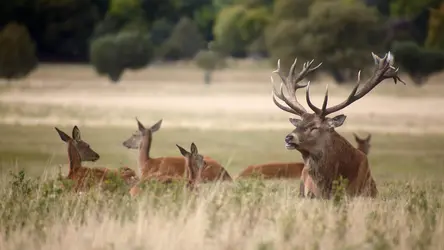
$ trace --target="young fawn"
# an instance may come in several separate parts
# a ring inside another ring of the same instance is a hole
[[[74,181],[74,191],[85,191],[111,177],[110,174],[114,174],[121,178],[129,185],[133,183],[137,180],[137,176],[133,170],[125,167],[118,170],[110,170],[106,168],[90,168],[82,166],[82,161],[96,161],[100,158],[99,154],[94,151],[87,142],[81,139],[81,134],[78,127],[74,126],[72,133],[72,138],[56,127],[55,128],[63,142],[67,143],[67,149],[69,164],[69,172],[67,178]]]
[[[202,171],[206,166],[207,166],[203,156],[198,153],[198,151],[197,147],[194,142],[192,142],[190,148],[190,152],[189,152],[180,146],[176,144],[176,145],[180,152],[184,157],[186,162],[186,168],[187,176],[189,183],[189,184],[193,189],[197,183],[200,182]]]
[[[274,71],[281,79],[280,91],[273,88],[272,98],[276,106],[285,111],[300,117],[300,119],[294,118],[289,118],[295,129],[285,137],[285,145],[288,150],[296,150],[301,153],[305,164],[304,171],[306,170],[315,188],[311,188],[303,183],[301,192],[306,196],[311,192],[315,192],[314,196],[321,198],[331,198],[333,182],[341,176],[349,181],[346,187],[346,193],[350,196],[359,196],[376,197],[378,193],[375,182],[371,174],[367,156],[362,152],[351,145],[346,139],[336,132],[335,128],[339,127],[344,123],[346,116],[342,114],[332,118],[326,117],[330,114],[341,110],[364,96],[385,79],[393,78],[395,82],[399,81],[405,84],[397,75],[398,70],[393,67],[393,57],[390,52],[381,58],[372,53],[376,66],[371,77],[365,82],[363,87],[358,90],[360,83],[360,72],[358,76],[358,82],[346,100],[334,106],[327,108],[328,96],[328,86],[327,88],[321,108],[316,107],[310,100],[310,81],[306,84],[300,84],[307,74],[319,68],[321,64],[312,68],[313,60],[304,64],[302,71],[296,75],[295,70],[296,59],[291,67],[287,78],[281,73],[278,60],[278,69]],[[297,101],[296,90],[306,87],[306,102],[314,113],[310,113]],[[284,85],[289,96],[285,96],[283,90]],[[276,97],[284,102],[287,106],[278,102]]]
[[[304,166],[304,162],[273,162],[271,163],[260,164],[254,165],[250,165],[239,174],[237,178],[246,178],[259,177],[265,179],[285,179],[283,178],[294,179],[301,178]],[[369,151],[370,147],[370,143],[371,135],[366,138],[359,138],[354,132],[353,134],[357,143],[357,149],[366,154],[367,155]]]
[[[138,126],[138,131],[134,133],[131,137],[123,142],[124,146],[130,149],[139,149],[139,154],[138,161],[139,171],[141,176],[140,181],[143,181],[149,179],[155,179],[162,182],[168,182],[175,178],[183,178],[186,168],[185,166],[186,162],[184,157],[178,156],[161,157],[155,158],[151,157],[150,152],[152,144],[153,133],[159,130],[161,126],[162,120],[160,120],[155,124],[149,128],[147,128],[136,118]],[[210,157],[204,156],[204,158],[208,165],[202,171],[201,177],[202,181],[229,180],[233,180],[226,170],[220,164]],[[135,186],[132,190],[130,194],[135,195],[139,192],[139,188]]]

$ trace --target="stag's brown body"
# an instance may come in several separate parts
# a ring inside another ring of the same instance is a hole
[[[354,147],[344,138],[335,131],[331,131],[330,139],[325,142],[324,149],[322,155],[311,154],[305,159],[306,171],[311,179],[311,181],[308,181],[307,188],[311,187],[312,191],[316,197],[320,197],[329,198],[331,192],[333,181],[337,179],[341,176],[349,181],[346,189],[348,194],[352,196],[364,196],[375,197],[378,192],[375,185],[373,185],[373,180],[366,155],[362,152]]]
[[[309,167],[302,169],[301,178],[302,182],[301,183],[301,197],[308,197],[312,198],[316,197],[320,197],[323,195],[319,191],[308,171]],[[354,135],[355,139],[357,143],[357,149],[363,153],[363,154],[368,155],[370,147],[370,143],[371,135],[370,135],[365,139],[359,138],[355,133]],[[374,198],[377,194],[376,184],[371,176],[369,172],[370,183],[369,187],[370,187],[369,191],[372,193],[368,195]],[[308,161],[309,154],[302,154],[306,161]],[[345,139],[340,136],[340,138]]]
[[[304,85],[300,83],[309,73],[317,69],[321,64],[311,69],[313,61],[305,63],[301,72],[296,76],[295,71],[296,59],[291,67],[287,78],[280,71],[279,63],[276,71],[282,80],[280,91],[273,90],[273,100],[276,106],[285,111],[293,114],[301,118],[290,118],[290,122],[296,127],[285,139],[287,149],[300,151],[304,160],[303,176],[309,182],[301,184],[301,193],[306,197],[310,192],[314,196],[322,198],[330,198],[334,181],[342,177],[348,180],[346,188],[347,194],[351,196],[360,196],[375,197],[378,192],[369,167],[367,156],[362,152],[351,145],[347,140],[337,133],[335,129],[343,124],[346,119],[346,115],[338,115],[332,118],[326,116],[344,108],[364,96],[385,79],[392,78],[405,84],[397,75],[397,69],[392,67],[393,58],[389,52],[383,59],[372,53],[373,58],[376,65],[373,74],[366,82],[362,88],[358,90],[360,81],[360,74],[358,74],[358,83],[352,91],[346,100],[332,107],[327,108],[328,96],[328,87],[325,94],[323,103],[321,108],[316,107],[311,101],[309,92],[310,82]],[[297,101],[296,90],[307,87],[306,100],[308,105],[315,113],[308,113],[304,107]],[[289,97],[284,96],[283,89],[285,85]],[[286,106],[278,102],[276,97],[285,102]]]

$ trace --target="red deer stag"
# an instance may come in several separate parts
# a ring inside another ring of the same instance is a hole
[[[88,143],[82,140],[80,131],[78,127],[74,126],[72,133],[72,138],[56,127],[55,128],[62,140],[67,143],[68,149],[69,171],[67,178],[74,181],[74,191],[84,191],[90,189],[93,185],[97,185],[110,178],[112,174],[124,180],[127,185],[132,185],[138,180],[136,173],[132,169],[125,167],[116,170],[112,170],[105,168],[91,168],[82,166],[82,161],[97,161],[100,157],[90,146]]]
[[[265,179],[285,179],[283,178],[294,179],[301,178],[304,166],[304,162],[273,162],[269,163],[259,164],[249,166],[240,173],[237,178],[248,178],[259,177]],[[358,149],[366,154],[368,154],[370,148],[370,144],[371,134],[366,138],[359,138],[354,132],[353,134],[357,143],[357,149]]]
[[[280,65],[278,60],[278,68],[274,72],[280,76],[282,82],[278,91],[273,87],[272,96],[274,104],[284,111],[291,113],[300,117],[302,119],[292,118],[288,119],[296,128],[285,137],[286,149],[291,150],[298,150],[302,155],[305,164],[304,171],[311,181],[303,176],[301,186],[301,196],[315,196],[321,198],[330,198],[332,190],[333,182],[341,176],[349,181],[345,190],[349,196],[359,196],[376,197],[378,193],[375,182],[372,177],[367,158],[365,154],[351,145],[347,140],[334,130],[343,124],[346,118],[343,114],[330,118],[326,116],[341,110],[367,94],[380,83],[386,79],[393,78],[395,83],[399,81],[405,84],[397,75],[398,70],[393,67],[393,58],[390,52],[381,58],[372,53],[376,66],[371,77],[365,82],[363,87],[358,90],[360,83],[360,71],[358,75],[358,82],[346,100],[332,107],[327,108],[328,96],[328,84],[321,109],[317,107],[310,101],[310,81],[306,84],[299,84],[308,74],[321,66],[311,67],[314,60],[304,63],[302,71],[296,76],[295,71],[296,59],[291,67],[288,76],[284,76],[280,70]],[[306,102],[314,113],[310,113],[297,101],[296,90],[306,87]],[[284,85],[290,97],[286,97],[283,92]],[[284,102],[287,106],[278,102],[276,97]]]
[[[143,181],[147,179],[155,179],[162,182],[168,182],[173,178],[183,178],[186,168],[185,166],[186,162],[184,157],[176,156],[152,158],[150,155],[150,151],[152,144],[153,133],[159,130],[161,126],[162,120],[159,121],[151,127],[147,128],[136,118],[138,126],[138,131],[134,133],[131,137],[123,142],[124,146],[130,149],[139,149],[139,169],[141,176],[140,181]],[[232,179],[226,170],[216,161],[210,157],[204,156],[204,158],[208,165],[202,170],[202,176],[201,174],[202,181],[206,181],[227,180],[231,181]],[[135,186],[131,192],[132,195],[136,195],[139,191],[139,188]]]

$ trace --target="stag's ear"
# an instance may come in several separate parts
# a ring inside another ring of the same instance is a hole
[[[65,142],[69,142],[67,141],[71,140],[70,136],[67,135],[67,134],[56,127],[55,128],[55,129],[58,133],[62,141],[63,140]]]
[[[163,120],[162,119],[160,120],[150,128],[151,132],[155,132],[159,130],[161,126]]]
[[[346,116],[342,114],[337,116],[336,116],[332,118],[328,118],[327,123],[329,127],[329,128],[333,129],[334,128],[340,127],[344,122],[346,118]]]
[[[177,144],[176,145],[180,152],[184,157],[188,157],[190,154],[187,150]]]
[[[290,123],[291,123],[296,127],[298,127],[301,121],[300,119],[294,118],[289,118]]]
[[[76,141],[80,141],[81,139],[81,134],[79,128],[76,126],[74,126],[72,133],[72,138]]]
[[[191,152],[191,154],[196,155],[198,154],[198,150],[197,147],[193,141],[190,148]]]
[[[144,132],[145,130],[145,128],[143,124],[139,121],[137,117],[134,119],[136,119],[138,126],[139,131]]]

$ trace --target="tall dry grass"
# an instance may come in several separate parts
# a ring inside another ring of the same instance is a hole
[[[231,183],[203,185],[197,194],[186,191],[181,184],[162,186],[152,183],[148,184],[142,196],[136,199],[129,198],[124,186],[115,186],[114,192],[100,192],[96,190],[86,193],[74,194],[60,188],[62,183],[67,187],[69,183],[60,180],[28,178],[22,171],[9,177],[0,190],[0,249],[61,249],[66,250],[83,249],[206,249],[386,249],[443,249],[444,245],[444,185],[440,182],[386,183],[380,186],[381,196],[375,200],[363,199],[347,199],[340,195],[340,188],[335,199],[330,201],[311,200],[297,198],[298,186],[295,181],[272,182],[254,181],[238,181]]]

